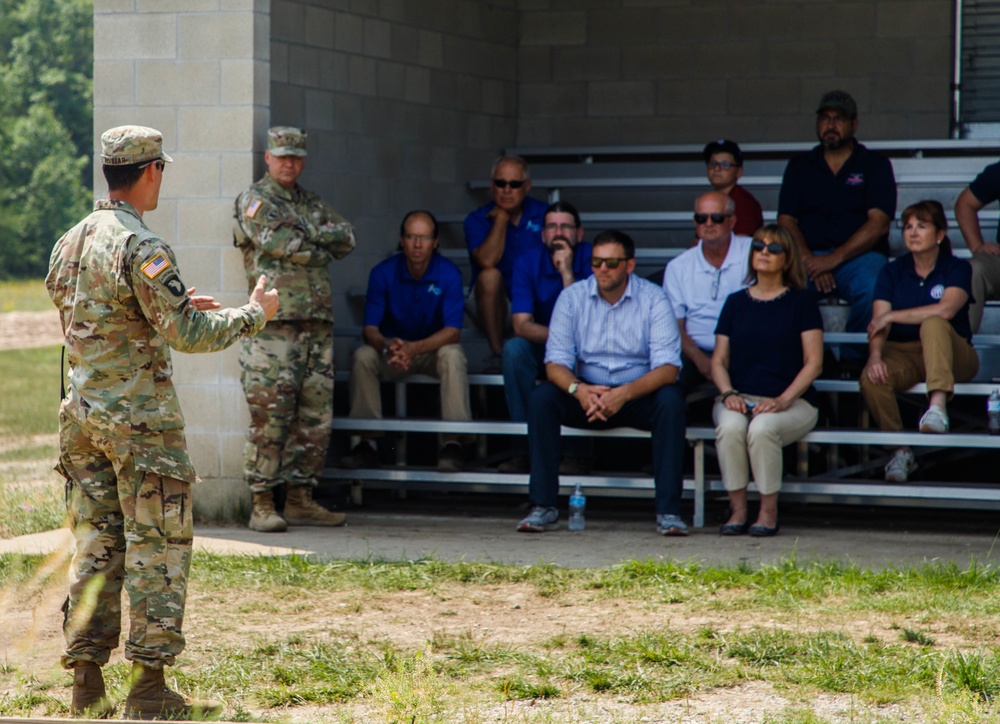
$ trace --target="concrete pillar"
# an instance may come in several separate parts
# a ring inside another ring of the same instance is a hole
[[[94,132],[96,149],[104,129],[128,123],[152,126],[163,132],[166,150],[175,160],[166,170],[158,208],[145,216],[146,223],[175,249],[183,282],[217,298],[226,307],[246,303],[247,291],[240,257],[232,245],[231,229],[234,199],[261,171],[254,165],[266,134],[270,103],[270,0],[94,0]],[[222,521],[245,514],[250,499],[242,481],[242,450],[249,418],[240,383],[236,347],[220,354],[202,355],[173,354],[176,384],[185,415],[188,447],[203,484],[195,487],[195,515]],[[100,198],[107,189],[98,163],[95,176],[95,194]]]

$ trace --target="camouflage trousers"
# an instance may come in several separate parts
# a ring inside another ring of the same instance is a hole
[[[256,337],[245,339],[240,350],[241,380],[251,414],[251,422],[245,453],[245,478],[252,492],[260,492],[284,484],[292,486],[315,485],[326,460],[333,409],[334,374],[332,325],[328,322],[272,322]]]
[[[118,644],[121,630],[121,593],[123,584],[129,597],[130,624],[124,657],[155,669],[172,664],[185,645],[182,628],[193,539],[193,524],[190,483],[137,468],[135,450],[129,439],[98,436],[63,413],[60,417],[60,464],[57,469],[66,477],[66,495],[69,523],[75,535],[76,549],[70,568],[70,591],[64,607],[65,652],[61,664],[70,669],[78,659],[105,664]],[[183,430],[157,432],[164,437],[179,436],[183,446]]]

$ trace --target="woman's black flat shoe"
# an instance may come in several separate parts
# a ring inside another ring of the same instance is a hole
[[[776,524],[773,528],[755,524],[749,528],[749,535],[753,537],[770,537],[774,536],[779,532],[780,524]]]
[[[720,535],[725,536],[734,536],[746,534],[750,526],[748,521],[741,524],[727,523],[720,527]]]

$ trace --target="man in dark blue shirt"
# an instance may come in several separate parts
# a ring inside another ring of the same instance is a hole
[[[365,343],[354,352],[350,385],[350,418],[381,418],[380,380],[393,381],[412,373],[432,375],[440,379],[442,417],[446,420],[467,421],[471,419],[466,357],[459,343],[464,311],[461,272],[454,263],[438,254],[438,223],[429,211],[412,211],[405,216],[400,228],[400,251],[371,270],[366,298],[363,337]],[[376,433],[369,432],[340,463],[346,468],[374,467],[379,463],[375,448]],[[459,436],[451,435],[444,442],[438,457],[438,468],[448,471],[460,471],[464,458]]]
[[[896,184],[889,159],[867,149],[854,138],[858,125],[856,102],[847,92],[836,90],[824,94],[817,111],[816,129],[820,144],[809,152],[791,159],[786,168],[779,197],[778,222],[790,232],[798,245],[811,284],[823,294],[834,294],[851,304],[846,331],[864,333],[870,320],[875,281],[888,256],[888,232],[896,207]],[[861,367],[866,356],[865,348],[846,347],[841,359]]]
[[[544,376],[544,353],[552,311],[562,290],[577,281],[590,277],[593,272],[590,265],[591,245],[583,241],[584,232],[578,211],[571,203],[561,201],[548,206],[543,217],[542,245],[532,248],[517,261],[513,272],[511,306],[515,336],[504,344],[502,362],[505,396],[511,421],[526,422],[528,401],[538,378]],[[562,474],[586,474],[590,468],[590,439],[572,438],[566,442],[567,454],[561,465]],[[513,449],[513,456],[498,467],[499,472],[520,473],[529,471],[527,441],[517,439]]]
[[[518,156],[504,156],[495,161],[491,174],[492,201],[470,213],[464,221],[464,231],[472,265],[472,286],[475,303],[475,317],[487,338],[492,356],[486,363],[486,371],[499,371],[508,301],[511,297],[512,274],[516,261],[527,252],[541,245],[541,224],[546,204],[528,196],[531,186],[530,172],[526,161]]]

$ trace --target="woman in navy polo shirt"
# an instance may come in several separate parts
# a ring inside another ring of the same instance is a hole
[[[948,433],[949,423],[946,407],[956,381],[968,381],[978,373],[979,359],[971,343],[972,333],[969,320],[969,304],[971,297],[971,267],[969,263],[952,255],[944,209],[938,201],[926,200],[907,207],[901,217],[905,244],[909,251],[883,268],[876,282],[872,320],[868,328],[870,356],[860,379],[861,391],[875,421],[882,431],[900,431],[902,424],[895,394],[923,381],[927,383],[929,406],[919,423],[920,431],[926,433]],[[885,480],[904,483],[917,465],[910,447],[896,448],[885,470]]]
[[[823,330],[815,293],[806,290],[806,274],[791,234],[779,225],[765,225],[754,234],[748,262],[747,288],[728,296],[719,317],[711,367],[713,381],[721,392],[712,411],[716,426],[716,445],[722,477],[730,501],[731,517],[720,529],[721,535],[773,536],[778,532],[777,500],[783,477],[782,447],[801,438],[815,426],[818,416],[812,384],[822,370]],[[751,468],[760,497],[760,509],[755,523],[751,527],[747,506],[747,488]]]

